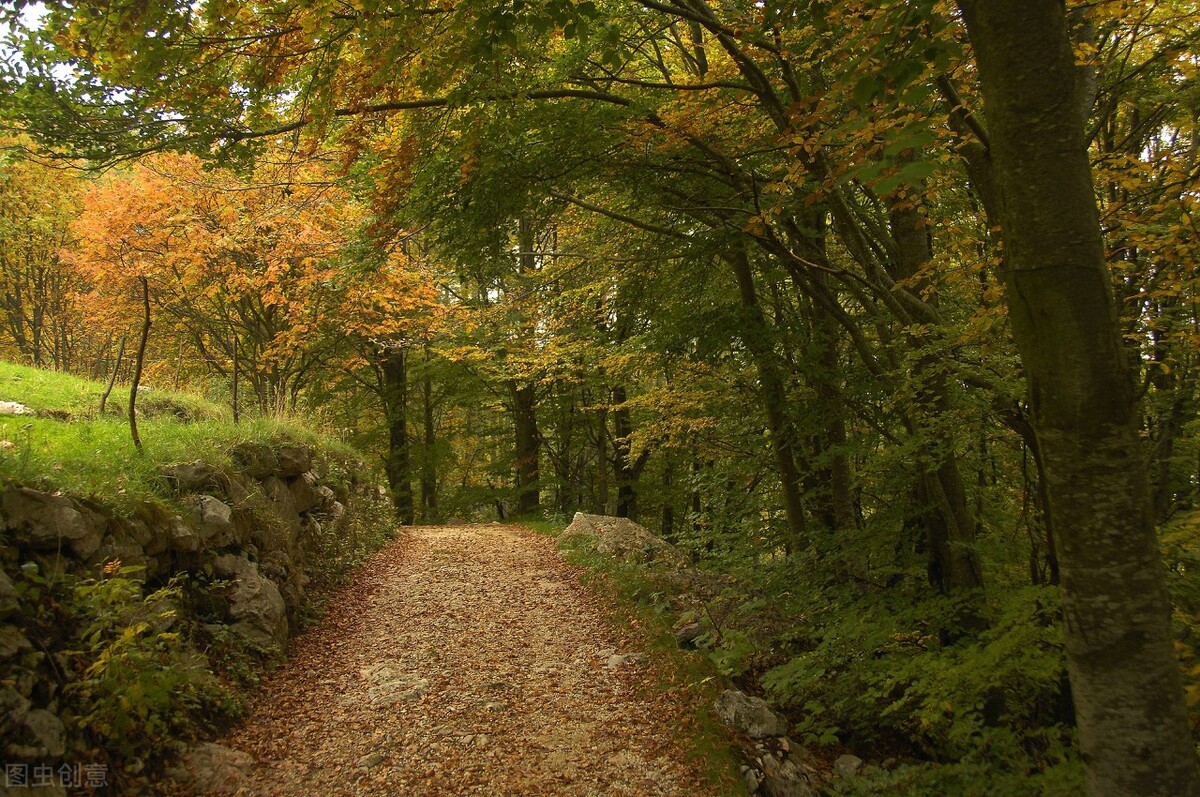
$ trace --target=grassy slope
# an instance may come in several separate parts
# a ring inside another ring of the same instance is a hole
[[[126,419],[111,410],[125,407],[128,387],[114,389],[108,413],[99,418],[97,411],[104,385],[73,376],[0,362],[0,400],[21,402],[44,416],[51,413],[70,416],[70,421],[52,417],[0,416],[0,481],[23,483],[80,497],[99,497],[119,511],[147,501],[166,501],[171,493],[158,471],[164,465],[201,459],[220,467],[230,466],[229,450],[240,441],[264,442],[283,439],[318,446],[327,457],[347,465],[360,459],[352,449],[326,438],[296,422],[259,418],[234,425],[227,409],[193,395],[154,390],[139,395],[139,431],[145,447],[144,455],[134,450]]]

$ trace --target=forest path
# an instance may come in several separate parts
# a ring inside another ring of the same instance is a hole
[[[294,640],[289,663],[265,683],[252,715],[221,742],[255,757],[240,793],[270,795],[611,795],[702,795],[708,793],[678,747],[678,710],[652,688],[649,669],[633,661],[610,667],[612,653],[626,653],[636,642],[611,625],[605,605],[580,582],[578,571],[561,560],[551,539],[524,529],[494,525],[415,527],[371,558],[332,600],[320,624]]]

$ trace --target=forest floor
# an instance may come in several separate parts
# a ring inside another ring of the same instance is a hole
[[[237,794],[275,795],[401,794],[406,795],[702,795],[710,793],[687,754],[680,706],[656,686],[655,663],[619,655],[641,651],[638,630],[617,628],[605,601],[580,582],[580,571],[560,559],[552,539],[527,530],[495,524],[454,527],[416,527],[371,558],[331,600],[321,623],[293,640],[287,665],[270,676],[256,698],[253,713],[219,742],[247,755]]]

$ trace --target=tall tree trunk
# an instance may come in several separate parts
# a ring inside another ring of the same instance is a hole
[[[781,483],[785,514],[788,527],[789,545],[797,548],[804,545],[807,533],[800,487],[800,476],[795,454],[795,434],[786,412],[786,395],[781,367],[771,341],[770,329],[758,299],[750,263],[745,251],[738,248],[725,257],[733,271],[738,287],[743,312],[742,339],[754,359],[758,373],[772,451]]]
[[[1088,793],[1097,797],[1197,797],[1200,783],[1169,626],[1169,602],[1153,520],[1153,507],[1139,431],[1139,412],[1134,382],[1121,341],[1091,177],[1077,72],[1062,0],[958,0],[976,56],[984,103],[1006,255],[1005,296],[1014,336],[1026,374],[1034,427],[1043,461],[1060,568],[1065,620],[1064,635]]]
[[[935,468],[921,469],[919,491],[928,536],[929,573],[932,584],[945,593],[978,588],[983,584],[982,571],[975,549],[978,523],[972,512],[958,462],[955,441],[942,439],[940,459]],[[889,214],[889,224],[897,255],[889,264],[889,271],[896,280],[913,280],[917,289],[926,281],[920,277],[921,269],[932,259],[933,251],[927,222],[914,200],[894,203]],[[948,416],[953,404],[947,375],[932,357],[924,355],[919,358],[914,370],[922,385],[914,413],[913,430],[918,431],[923,418]],[[920,350],[928,343],[918,334],[913,336],[914,349]],[[946,430],[938,429],[938,438],[944,438]]]
[[[536,389],[532,383],[519,384],[515,381],[509,382],[513,402],[516,462],[517,514],[527,515],[538,511],[540,504],[539,472],[540,444],[536,414]]]
[[[438,518],[438,502],[437,481],[434,460],[435,428],[432,395],[432,381],[427,368],[422,379],[423,453],[421,465],[421,478],[420,483],[423,520],[427,522],[434,521]],[[429,351],[427,346],[425,352],[425,363],[428,367]]]
[[[403,348],[387,348],[382,362],[383,394],[388,430],[388,450],[385,463],[385,469],[394,506],[401,524],[411,525],[414,520],[414,506],[411,476],[409,443],[407,429],[407,351]]]
[[[145,352],[151,325],[151,309],[149,295],[148,279],[143,275],[138,278],[142,289],[143,309],[143,318],[138,347],[136,353],[133,377],[131,384],[128,414],[131,436],[136,448],[140,453],[143,449],[137,426],[137,419],[136,402],[144,365]]]
[[[99,414],[102,418],[105,412],[107,401],[112,391],[117,378],[124,354],[127,336],[122,334],[114,364],[108,381],[99,404]]]

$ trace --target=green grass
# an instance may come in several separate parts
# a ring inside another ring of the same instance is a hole
[[[654,569],[636,564],[623,563],[589,549],[579,548],[565,552],[567,561],[584,569],[584,584],[605,597],[612,611],[611,620],[617,627],[638,629],[654,669],[655,689],[668,693],[671,702],[682,707],[678,722],[680,738],[698,772],[705,778],[713,792],[738,797],[750,797],[745,782],[739,773],[739,762],[735,755],[730,731],[713,716],[711,706],[726,685],[709,657],[702,653],[680,649],[672,629],[676,618],[670,608],[669,593],[671,589]],[[553,520],[523,519],[513,523],[556,538],[564,529],[565,523]]]
[[[294,420],[250,419],[234,425],[222,408],[198,396],[157,390],[138,397],[144,410],[138,424],[145,452],[135,451],[126,421],[118,417],[95,417],[103,385],[65,374],[0,363],[0,400],[16,400],[41,412],[69,413],[72,420],[24,416],[0,416],[0,480],[100,501],[119,512],[133,512],[140,504],[170,502],[170,490],[160,472],[165,465],[201,459],[223,469],[231,467],[230,450],[241,442],[271,443],[284,440],[316,446],[332,466],[348,472],[361,460],[351,448],[325,437]]]
[[[68,415],[72,418],[93,418],[97,416],[104,384],[68,374],[0,361],[0,401],[16,401],[44,414]],[[139,394],[138,401],[143,418],[170,415],[187,420],[226,420],[232,413],[225,407],[191,394],[149,389]],[[109,397],[106,414],[121,418],[127,406],[129,395],[129,386],[117,384]]]

